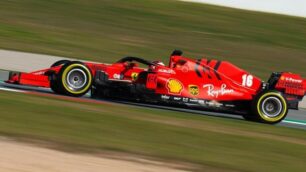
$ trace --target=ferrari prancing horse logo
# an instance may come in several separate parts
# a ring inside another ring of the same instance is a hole
[[[188,88],[189,93],[195,96],[199,95],[199,87],[195,85],[189,85]]]
[[[138,73],[134,72],[131,74],[131,77],[134,82],[138,77]]]

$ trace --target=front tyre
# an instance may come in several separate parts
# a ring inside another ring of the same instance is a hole
[[[59,82],[57,80],[57,75],[53,73],[53,74],[50,75],[50,87],[52,91],[58,94],[64,94],[64,92],[63,92],[61,87],[59,86]],[[54,67],[61,66],[71,62],[72,61],[66,60],[60,60],[58,61],[57,61],[50,66],[51,68]]]
[[[286,99],[283,96],[280,92],[276,91],[268,91],[266,92],[260,93],[254,101],[253,104],[252,109],[254,117],[260,122],[272,124],[278,123],[279,122],[285,118],[288,112],[288,108]]]
[[[70,62],[70,60],[59,60],[57,61],[51,65],[51,68],[54,67],[66,64]]]
[[[78,97],[82,96],[88,92],[91,87],[93,80],[93,78],[90,69],[82,63],[80,62],[69,62],[71,63],[67,63],[63,66],[58,74],[57,79],[57,84],[62,93],[71,96]]]

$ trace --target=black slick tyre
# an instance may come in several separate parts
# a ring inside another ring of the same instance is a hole
[[[51,74],[50,77],[51,78],[50,81],[50,86],[51,90],[57,94],[64,94],[62,90],[59,87],[59,85],[57,81],[57,75],[55,74]],[[64,65],[70,62],[70,60],[61,60],[57,61],[50,66],[51,68],[54,67]]]
[[[255,120],[259,122],[271,124],[273,124],[277,123],[281,121],[287,116],[288,110],[288,105],[286,100],[280,92],[276,91],[264,91],[266,92],[259,93],[252,103],[252,116],[249,116],[250,119]]]
[[[88,92],[92,85],[93,79],[90,69],[84,64],[81,62],[76,61],[74,62],[70,62],[63,65],[56,77],[56,79],[53,84],[57,90],[56,90],[58,93],[76,97],[78,97],[82,96]]]
[[[67,63],[72,62],[69,60],[60,60],[58,61],[57,61],[50,66],[50,67],[54,67],[66,64]]]

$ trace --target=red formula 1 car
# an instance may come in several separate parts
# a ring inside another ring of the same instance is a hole
[[[50,87],[55,93],[73,96],[81,96],[85,94],[91,89],[92,97],[96,97],[126,99],[152,103],[163,103],[174,105],[186,105],[190,107],[202,107],[208,109],[237,112],[241,112],[245,119],[267,123],[275,123],[279,122],[286,117],[289,108],[297,109],[299,101],[304,97],[306,90],[306,80],[303,80],[299,75],[286,72],[273,73],[268,81],[264,82],[255,76],[241,69],[230,63],[225,61],[202,59],[195,60],[189,58],[183,57],[181,51],[177,50],[171,54],[169,65],[167,67],[160,62],[153,62],[135,57],[125,57],[113,64],[91,63],[62,60],[55,63],[50,68],[30,73],[11,73],[7,83],[27,85],[42,87]],[[139,63],[148,67],[146,68],[139,67]]]

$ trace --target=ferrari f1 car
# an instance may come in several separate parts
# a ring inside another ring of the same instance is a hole
[[[55,93],[77,97],[82,96],[91,90],[92,97],[111,98],[138,101],[149,103],[158,103],[208,109],[241,113],[245,119],[255,121],[266,123],[277,123],[286,117],[289,108],[297,109],[299,101],[301,101],[305,95],[306,89],[306,80],[299,75],[287,72],[278,72],[272,73],[270,79],[266,82],[251,74],[226,61],[203,59],[194,60],[183,56],[181,51],[175,50],[170,57],[169,65],[165,66],[162,62],[153,62],[137,57],[126,57],[112,64],[85,62],[62,60],[55,63],[49,68],[29,73],[11,73],[7,83],[51,88]],[[138,65],[147,66],[146,69]]]

